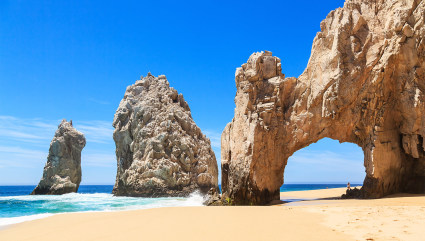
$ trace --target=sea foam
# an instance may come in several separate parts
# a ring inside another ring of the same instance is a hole
[[[18,217],[4,218],[0,218],[0,228],[8,225],[34,220],[43,218],[54,215],[52,214],[38,214],[34,215],[24,216]]]
[[[185,198],[175,197],[153,198],[129,197],[116,197],[111,194],[101,193],[87,194],[71,193],[62,195],[37,195],[15,196],[6,196],[0,197],[0,226],[3,226],[18,223],[50,216],[54,214],[73,212],[119,211],[128,210],[146,209],[166,207],[203,206],[204,197],[198,193],[194,193]]]

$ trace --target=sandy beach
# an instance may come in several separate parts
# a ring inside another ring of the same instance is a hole
[[[425,235],[425,195],[397,195],[375,200],[340,200],[334,199],[344,193],[344,188],[311,191],[287,192],[281,194],[281,199],[292,201],[287,203],[273,206],[227,207],[184,207],[151,209],[134,211],[77,213],[60,214],[45,218],[9,226],[0,231],[0,240],[421,240]]]

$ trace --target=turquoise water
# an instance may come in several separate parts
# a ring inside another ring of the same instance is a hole
[[[18,196],[27,195],[31,193],[34,189],[36,185],[22,185],[20,186],[0,186],[0,197],[3,196]],[[113,185],[81,185],[79,188],[78,193],[86,194],[101,193],[111,193],[113,188]]]
[[[0,226],[46,217],[58,213],[96,211],[112,211],[142,209],[165,207],[188,206],[202,206],[203,201],[203,197],[196,193],[186,198],[149,198],[127,197],[116,197],[111,194],[113,185],[81,185],[77,193],[61,195],[28,195],[36,186],[0,186]],[[285,184],[280,188],[281,192],[310,190],[345,187],[347,184]],[[358,184],[351,184],[353,186]]]
[[[280,189],[281,192],[298,191],[316,190],[323,189],[339,188],[343,187],[347,187],[347,184],[284,184]],[[352,183],[351,186],[353,187],[357,186],[361,186],[363,184],[358,184]]]
[[[0,226],[46,217],[57,213],[76,212],[99,211],[113,211],[143,209],[165,207],[188,206],[202,206],[203,198],[201,195],[195,193],[186,198],[149,198],[127,197],[116,197],[111,194],[112,186],[80,186],[79,192],[62,195],[28,195],[36,186],[0,186]]]

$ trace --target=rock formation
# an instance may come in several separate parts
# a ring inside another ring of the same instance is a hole
[[[166,77],[162,75],[155,77],[149,73],[147,77],[138,80],[135,84],[128,87],[115,115],[113,123],[115,130],[113,135],[116,145],[117,167],[117,175],[113,193],[119,196],[142,196],[149,197],[172,196],[186,196],[197,190],[206,193],[212,188],[218,189],[218,170],[215,155],[212,151],[210,141],[193,121],[189,107],[182,94],[178,94],[174,88],[170,88]]]
[[[306,69],[299,78],[285,78],[281,71],[281,62],[269,52],[254,53],[244,65],[236,70],[235,78],[237,87],[235,116],[232,122],[227,125],[222,135],[222,180],[223,198],[231,199],[235,204],[263,204],[279,198],[279,189],[283,182],[283,175],[287,159],[296,151],[326,137],[345,142],[355,143],[363,148],[366,176],[361,193],[363,197],[375,198],[398,192],[425,193],[425,121],[424,102],[425,80],[425,16],[425,1],[414,0],[388,1],[347,0],[342,8],[332,11],[320,25],[322,30],[314,38],[311,56]]]
[[[72,121],[68,123],[66,120],[62,120],[50,145],[49,154],[47,158],[47,162],[44,168],[43,176],[37,186],[31,194],[35,195],[42,194],[56,195],[74,192],[77,192],[81,181],[81,152],[87,142],[83,134],[75,129],[72,125]]]

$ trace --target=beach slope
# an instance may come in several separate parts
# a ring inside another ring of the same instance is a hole
[[[46,218],[27,222],[10,226],[0,231],[0,240],[418,240],[425,235],[425,230],[421,229],[425,221],[425,196],[413,195],[401,195],[383,199],[369,200],[337,200],[333,198],[339,196],[344,192],[344,188],[281,193],[281,197],[293,202],[271,206],[206,207],[186,207],[164,208],[131,211],[78,213],[60,214]]]

